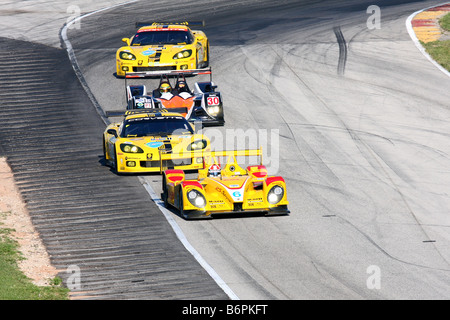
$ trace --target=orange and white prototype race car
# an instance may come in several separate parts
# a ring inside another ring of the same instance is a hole
[[[288,215],[289,211],[287,207],[286,184],[283,178],[279,176],[269,176],[266,167],[261,164],[248,166],[245,170],[237,164],[236,157],[241,156],[262,156],[262,150],[223,151],[204,152],[205,167],[199,170],[197,179],[187,179],[184,170],[165,170],[163,174],[162,187],[162,199],[166,207],[175,207],[185,219],[211,218],[216,215],[223,214],[241,215],[250,213],[270,215]],[[226,159],[225,165],[221,166],[219,160],[220,156]]]
[[[199,122],[204,126],[223,126],[225,123],[223,106],[221,93],[216,91],[217,85],[212,81],[211,70],[210,68],[206,70],[202,70],[183,72],[170,72],[161,74],[159,85],[152,92],[147,92],[147,88],[145,84],[139,84],[127,85],[127,110],[151,108],[163,108],[172,112],[181,113],[189,122]],[[200,75],[210,75],[209,81],[200,81],[194,83],[193,90],[189,87],[185,76]],[[137,76],[127,76],[125,81],[129,78],[136,78]],[[177,77],[171,83],[170,78]]]

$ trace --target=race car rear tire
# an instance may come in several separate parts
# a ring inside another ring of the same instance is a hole
[[[204,65],[203,67],[205,68],[209,67],[209,58],[210,54],[209,49],[209,43],[207,43],[206,48],[206,62],[205,60]]]
[[[106,155],[106,146],[105,137],[103,134],[103,153],[105,164],[106,165],[108,165],[108,161]]]

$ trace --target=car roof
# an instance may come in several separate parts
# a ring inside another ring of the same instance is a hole
[[[161,24],[155,24],[151,25],[142,27],[137,31],[138,33],[142,32],[155,31],[188,31],[189,29],[187,26],[183,25],[179,25],[171,24],[167,25]]]
[[[138,110],[128,111],[125,114],[125,120],[130,119],[142,118],[159,117],[179,117],[184,118],[181,114],[173,112],[170,112],[166,109],[151,109],[147,110],[139,109]]]

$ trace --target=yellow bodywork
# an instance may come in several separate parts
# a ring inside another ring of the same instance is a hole
[[[116,55],[116,70],[117,76],[124,76],[139,72],[167,70],[189,70],[202,68],[209,66],[209,43],[204,31],[192,30],[186,25],[180,24],[167,25],[159,24],[152,24],[152,25],[141,27],[133,37],[129,38],[124,38],[121,40],[127,44],[118,49]],[[142,45],[139,41],[139,36],[152,33],[158,34],[172,31],[185,33],[189,36],[188,41],[179,42],[175,39],[169,37],[160,43],[153,43],[150,45]]]
[[[124,121],[117,123],[110,124],[105,130],[103,135],[104,157],[107,164],[111,165],[115,169],[117,173],[130,173],[157,172],[161,173],[167,168],[190,170],[197,170],[203,168],[203,159],[205,152],[210,152],[210,140],[205,136],[200,134],[184,133],[183,132],[164,135],[152,135],[136,137],[121,137],[120,134],[123,129],[124,124],[131,119],[143,119],[155,117],[163,118],[180,117],[184,119],[181,114],[168,112],[166,109],[150,109],[151,111],[142,110],[126,112]],[[205,147],[198,150],[189,150],[189,146],[198,141],[204,143]],[[143,152],[132,152],[133,148]],[[186,121],[187,125],[191,126],[193,132],[192,124]]]
[[[205,168],[199,170],[197,179],[193,180],[186,179],[184,171],[180,170],[165,170],[163,178],[163,199],[166,205],[170,205],[178,209],[184,218],[208,218],[215,214],[234,214],[254,212],[270,215],[288,214],[287,206],[286,185],[282,177],[268,176],[266,168],[262,165],[255,165],[249,166],[245,169],[239,166],[236,161],[236,156],[262,156],[262,150],[241,150],[239,151],[213,151],[205,154]],[[219,177],[208,176],[208,169],[213,164],[217,164],[217,157],[227,157],[226,163],[221,169]],[[276,189],[280,193],[275,196],[271,195]],[[277,197],[274,201],[272,197]]]

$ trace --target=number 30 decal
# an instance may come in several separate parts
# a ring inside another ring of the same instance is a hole
[[[220,101],[219,102],[219,97],[215,96],[216,97],[208,97],[207,100],[208,105],[219,105]]]

